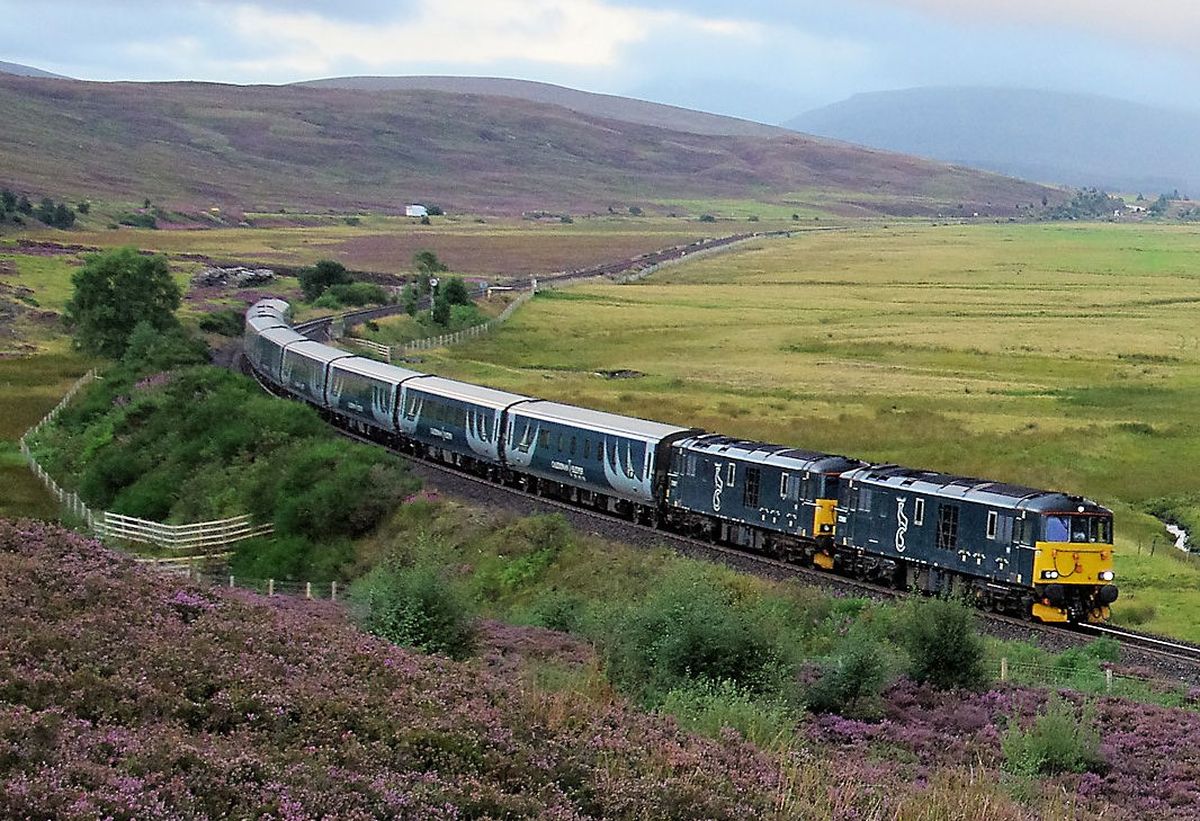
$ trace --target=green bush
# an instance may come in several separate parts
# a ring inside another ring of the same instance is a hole
[[[1078,717],[1071,703],[1053,695],[1042,714],[1037,717],[1029,730],[1023,730],[1015,718],[1011,720],[1001,743],[1005,759],[1004,768],[1024,776],[1051,775],[1064,773],[1103,772],[1106,768],[1106,763],[1099,750],[1099,735],[1094,726],[1094,717],[1091,705],[1086,705]]]
[[[639,694],[649,703],[654,703],[671,690],[699,681],[730,682],[750,691],[763,690],[778,682],[784,662],[777,648],[772,628],[762,620],[753,618],[750,610],[716,577],[714,569],[686,564],[671,569],[658,587],[617,620],[609,635],[602,637],[609,677],[628,692]]]
[[[240,311],[233,308],[206,314],[199,319],[199,328],[204,331],[228,337],[237,337],[243,333],[244,325],[244,314]]]
[[[837,713],[848,717],[869,719],[878,717],[882,711],[881,692],[887,680],[887,672],[885,658],[877,642],[860,631],[854,631],[846,640],[841,651],[824,665],[821,676],[804,694],[803,700],[808,709],[817,712]]]
[[[122,357],[122,364],[133,374],[146,374],[205,364],[209,361],[210,352],[204,341],[193,336],[177,325],[160,331],[148,322],[138,322],[130,334],[125,352]],[[239,314],[239,332],[241,323]]]
[[[984,645],[975,628],[975,612],[965,604],[947,599],[913,599],[909,604],[903,626],[902,640],[910,657],[910,673],[915,681],[930,684],[939,689],[978,688],[987,682]]]
[[[343,306],[359,306],[371,304],[384,304],[388,302],[388,296],[384,288],[376,284],[368,282],[355,282],[347,284],[341,284],[330,286],[326,292],[325,296],[332,296]]]
[[[525,621],[530,624],[561,632],[574,633],[580,630],[585,615],[586,603],[580,596],[561,590],[552,590],[537,599],[529,609]]]
[[[329,287],[344,284],[350,284],[353,280],[345,266],[335,260],[321,260],[311,267],[301,271],[298,277],[305,300],[312,302],[318,299]]]
[[[260,472],[252,496],[255,512],[263,519],[273,518],[277,532],[286,535],[303,535],[314,540],[342,536],[354,538],[371,531],[386,514],[399,505],[402,499],[418,489],[419,483],[409,475],[399,458],[381,449],[334,439],[301,441],[279,448],[272,460],[272,470]]]
[[[458,659],[467,657],[474,649],[476,633],[471,610],[465,597],[439,570],[425,563],[403,566],[396,562],[383,562],[353,584],[350,592],[351,600],[357,605],[358,619],[365,630],[395,643],[429,653],[439,653]]]

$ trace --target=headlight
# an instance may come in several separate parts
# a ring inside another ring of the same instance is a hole
[[[1047,570],[1042,572],[1042,579],[1056,579],[1059,577],[1059,573],[1055,570]]]
[[[829,523],[825,523],[820,525],[820,533],[828,533],[832,531],[832,527]]]
[[[1098,578],[1103,581],[1109,581],[1113,580],[1114,576],[1114,571],[1103,571],[1098,574]]]

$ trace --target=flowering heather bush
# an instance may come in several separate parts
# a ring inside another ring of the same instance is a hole
[[[497,818],[534,817],[740,818],[770,816],[781,787],[781,770],[773,760],[736,738],[719,744],[680,732],[672,721],[640,714],[614,702],[596,704],[578,696],[530,691],[480,669],[407,652],[355,631],[335,605],[184,588],[174,578],[153,576],[77,535],[41,524],[0,522],[0,706],[0,817],[78,818],[311,817]]]
[[[337,605],[196,588],[137,567],[86,539],[46,524],[0,523],[0,818],[463,818],[803,818],[864,819],[1200,818],[1200,715],[1111,699],[1094,700],[1094,719],[1109,772],[1061,775],[1038,782],[1018,781],[1003,771],[1002,735],[1014,715],[1027,725],[1045,709],[1046,693],[1021,689],[945,692],[904,680],[883,692],[884,719],[868,724],[832,714],[800,718],[797,738],[781,752],[764,753],[728,729],[713,741],[687,734],[670,718],[637,712],[602,690],[591,695],[538,690],[520,668],[526,661],[595,670],[595,657],[588,643],[546,630],[482,622],[478,659],[466,664],[415,654],[356,631]],[[711,702],[691,694],[695,724],[706,722]],[[1032,795],[1025,805],[1010,792]]]

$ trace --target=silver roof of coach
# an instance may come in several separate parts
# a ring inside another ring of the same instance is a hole
[[[425,376],[422,373],[358,356],[351,356],[350,358],[337,360],[332,366],[334,370],[341,370],[357,374],[395,385],[411,378]]]
[[[696,432],[696,428],[689,428],[578,407],[566,404],[542,400],[537,400],[515,408],[511,413],[524,417],[562,423],[597,431],[624,435],[656,441],[661,440],[669,436]]]
[[[425,376],[406,385],[407,389],[421,391],[433,395],[472,403],[501,410],[518,403],[536,401],[531,397],[471,384],[436,376]]]
[[[300,336],[300,340],[288,345],[285,351],[285,355],[293,353],[325,364],[340,359],[352,357],[348,352],[319,343]]]

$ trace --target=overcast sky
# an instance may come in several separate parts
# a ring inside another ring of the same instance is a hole
[[[1200,108],[1200,2],[1193,0],[842,0],[833,2],[578,0],[58,0],[52,3],[0,0],[0,58],[83,79],[202,80],[241,83],[274,83],[353,74],[442,74],[516,77],[632,96],[775,123],[859,92],[936,85],[993,85],[1080,91],[1177,107]]]

